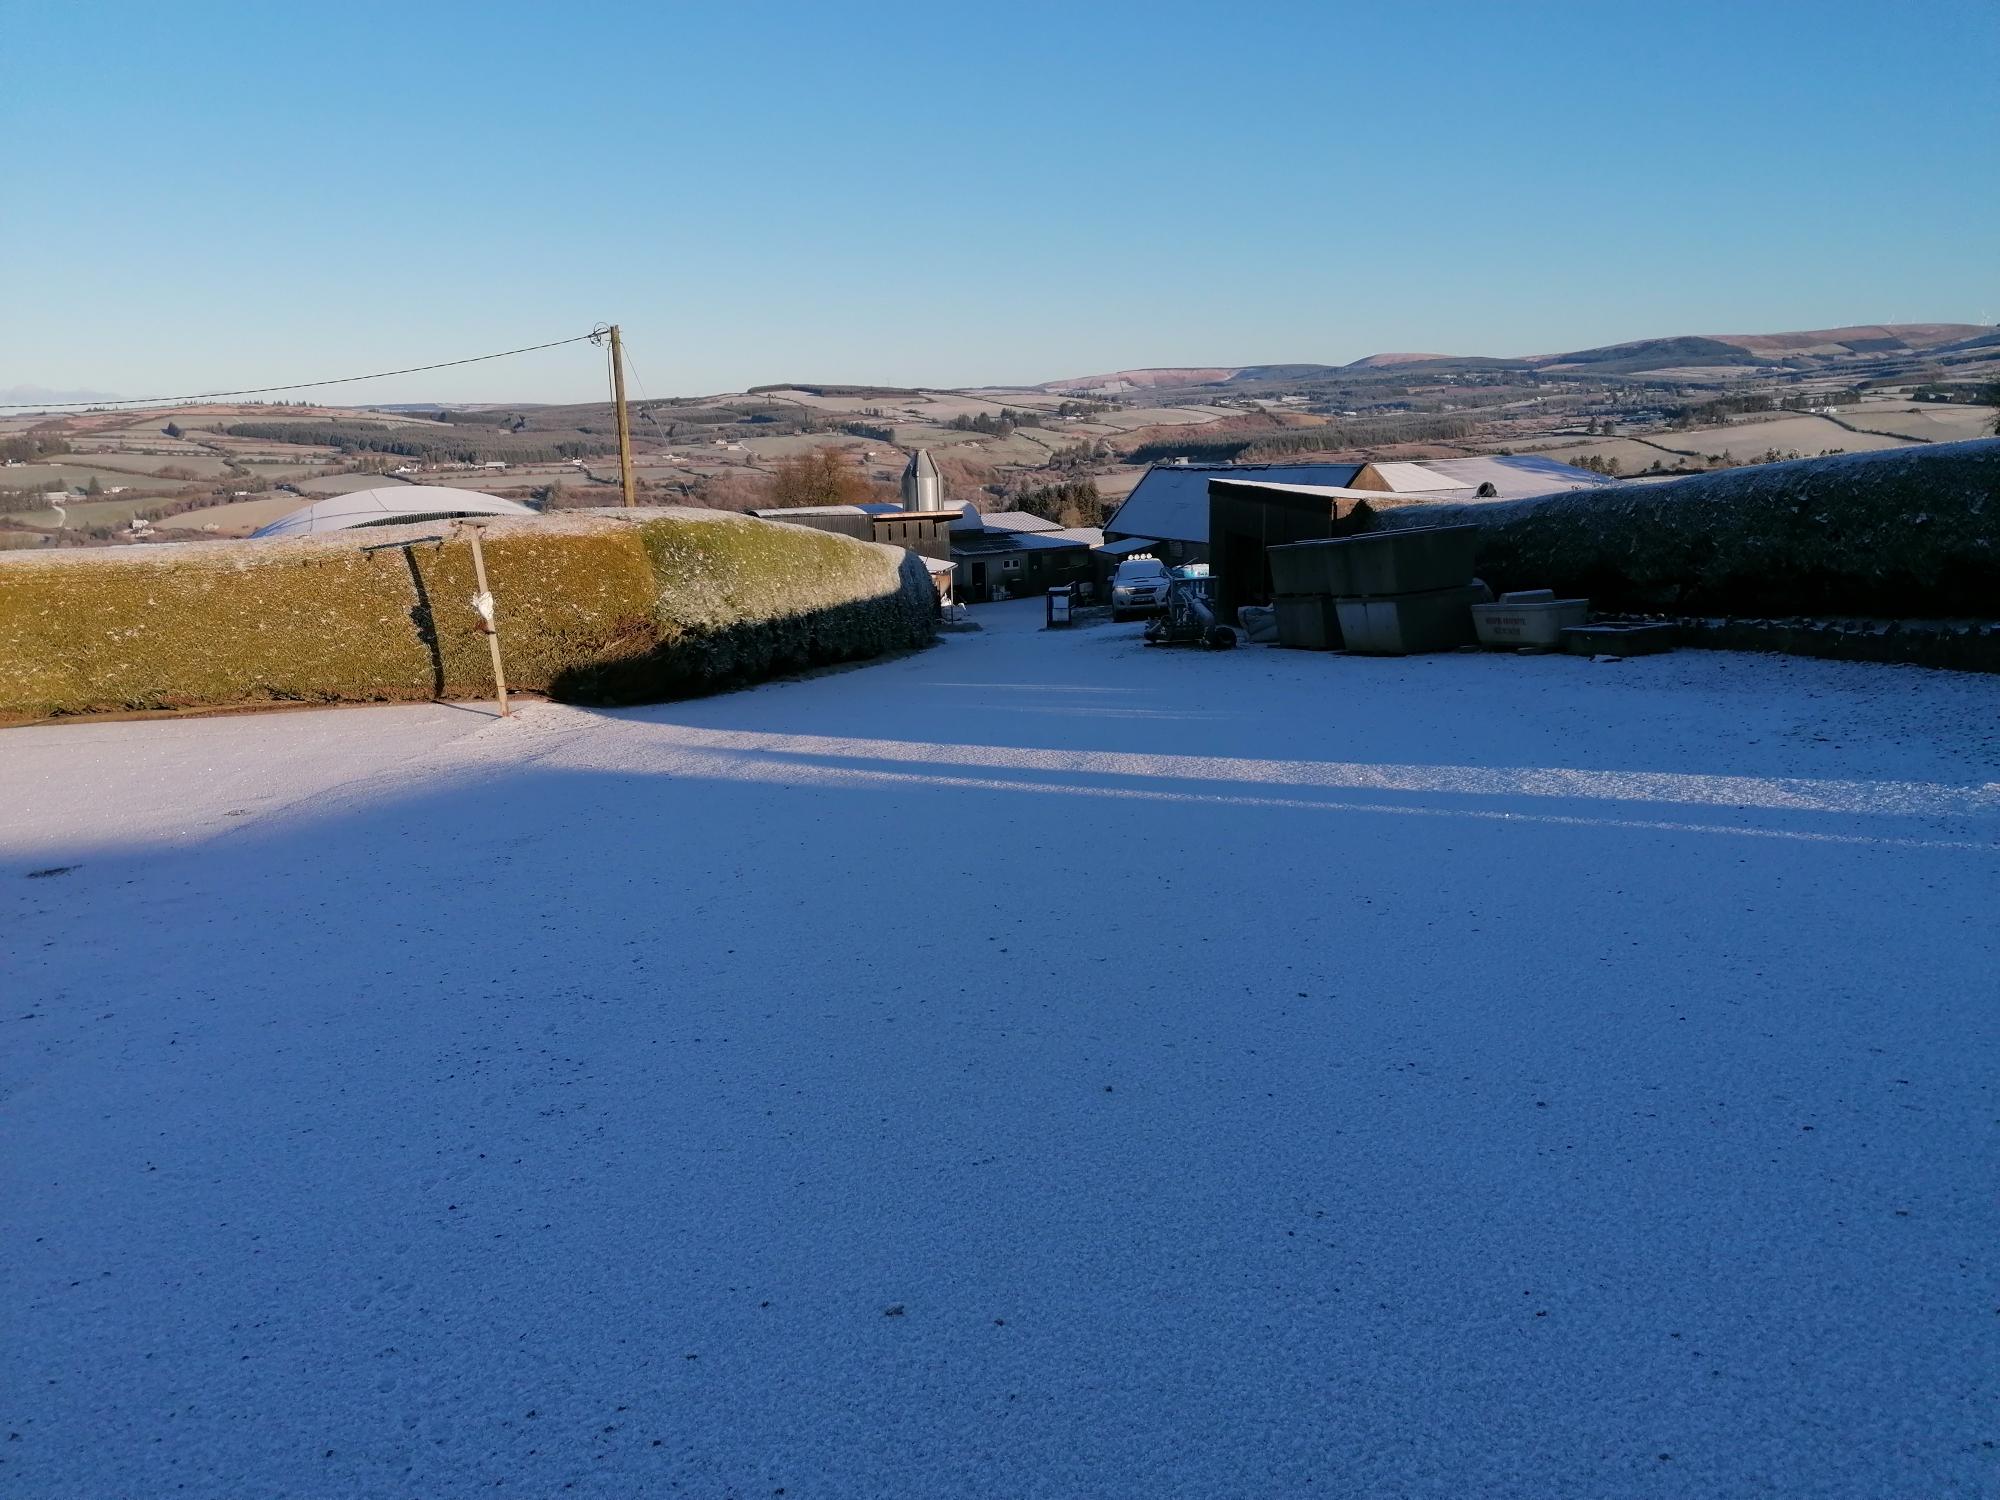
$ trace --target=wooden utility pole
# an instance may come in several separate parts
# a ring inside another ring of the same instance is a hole
[[[468,529],[477,589],[472,605],[481,618],[483,630],[488,640],[494,674],[500,717],[509,717],[508,699],[498,635],[494,601],[489,588],[484,564],[479,527],[473,524]]]
[[[626,401],[620,325],[612,324],[608,328],[616,423],[624,507],[636,506],[629,420]]]

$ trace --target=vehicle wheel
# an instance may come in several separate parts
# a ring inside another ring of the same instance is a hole
[[[1218,650],[1233,649],[1237,644],[1236,634],[1229,626],[1217,625],[1210,629],[1205,639],[1205,644],[1211,649]]]
[[[1129,618],[1129,614],[1125,611],[1114,609],[1111,614],[1111,618],[1114,623],[1123,623]]]

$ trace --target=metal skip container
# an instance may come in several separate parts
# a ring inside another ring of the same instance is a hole
[[[1295,595],[1281,594],[1274,599],[1278,644],[1285,647],[1312,650],[1334,650],[1342,648],[1343,639],[1335,601],[1325,594]]]
[[[1452,650],[1473,641],[1472,606],[1490,597],[1484,588],[1471,583],[1452,587],[1373,598],[1341,598],[1336,603],[1338,621],[1346,649],[1356,654],[1403,655]]]
[[[1360,654],[1401,655],[1450,650],[1473,641],[1472,606],[1490,600],[1491,594],[1471,580],[1481,527],[1469,525],[1387,530],[1337,540],[1326,547],[1337,575],[1337,617],[1346,650]]]
[[[1326,593],[1341,597],[1372,597],[1418,593],[1465,585],[1472,577],[1481,526],[1471,525],[1386,530],[1349,537],[1289,544],[1269,549],[1274,587],[1276,593]]]

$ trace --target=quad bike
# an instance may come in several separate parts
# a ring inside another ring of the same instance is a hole
[[[1148,644],[1156,646],[1198,644],[1208,649],[1230,649],[1237,644],[1236,631],[1217,619],[1213,603],[1215,581],[1203,570],[1199,575],[1185,568],[1172,572],[1164,612],[1146,625],[1144,635]]]

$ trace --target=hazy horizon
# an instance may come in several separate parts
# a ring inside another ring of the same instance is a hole
[[[1156,364],[1111,363],[1023,380],[919,381],[863,380],[839,373],[782,374],[737,385],[645,392],[645,399],[742,393],[753,386],[794,385],[871,385],[910,389],[1020,389],[1091,376],[1160,369],[1227,369],[1296,364],[1345,365],[1372,355],[1421,352],[1468,357],[1532,358],[1570,350],[1680,336],[1770,334],[1877,325],[1980,324],[1979,319],[1913,317],[1894,319],[1848,319],[1793,328],[1685,330],[1630,335],[1532,350],[1418,349],[1414,346],[1374,349],[1342,358],[1258,358],[1231,360],[1186,359]],[[342,388],[275,393],[259,399],[275,402],[298,401],[327,406],[436,405],[441,407],[495,404],[552,405],[598,402],[608,398],[601,356],[585,344],[580,351],[594,360],[599,385],[595,391],[559,396],[512,394],[462,395],[440,390],[405,396],[355,395],[350,400]],[[207,393],[201,391],[136,393],[88,388],[72,390],[26,384],[0,387],[0,407],[58,403],[71,408],[159,396],[174,400],[193,400]],[[396,383],[421,385],[421,377],[404,377]],[[515,361],[502,361],[494,366],[502,371]],[[634,389],[627,394],[638,400],[641,393]],[[375,390],[373,385],[353,390]]]
[[[89,60],[89,96],[68,67],[23,68],[0,113],[11,139],[36,143],[9,161],[10,199],[23,212],[0,305],[0,391],[26,386],[142,397],[280,384],[467,357],[622,323],[636,396],[694,395],[793,380],[920,386],[1018,385],[1146,366],[1347,361],[1390,350],[1515,356],[1682,334],[1774,332],[1872,322],[1993,322],[2000,314],[1998,9],[1964,2],[1907,14],[1860,2],[1622,14],[1591,6],[1270,7],[1230,19],[1223,49],[1208,10],[1176,5],[1012,8],[1004,17],[903,7],[763,7],[753,31],[721,16],[611,7],[582,14],[504,2],[463,18],[361,4],[303,49],[285,13],[205,4],[98,24],[79,8],[26,4],[9,27],[21,56]],[[331,402],[594,400],[603,394],[602,354],[581,344],[468,369],[300,396]]]

